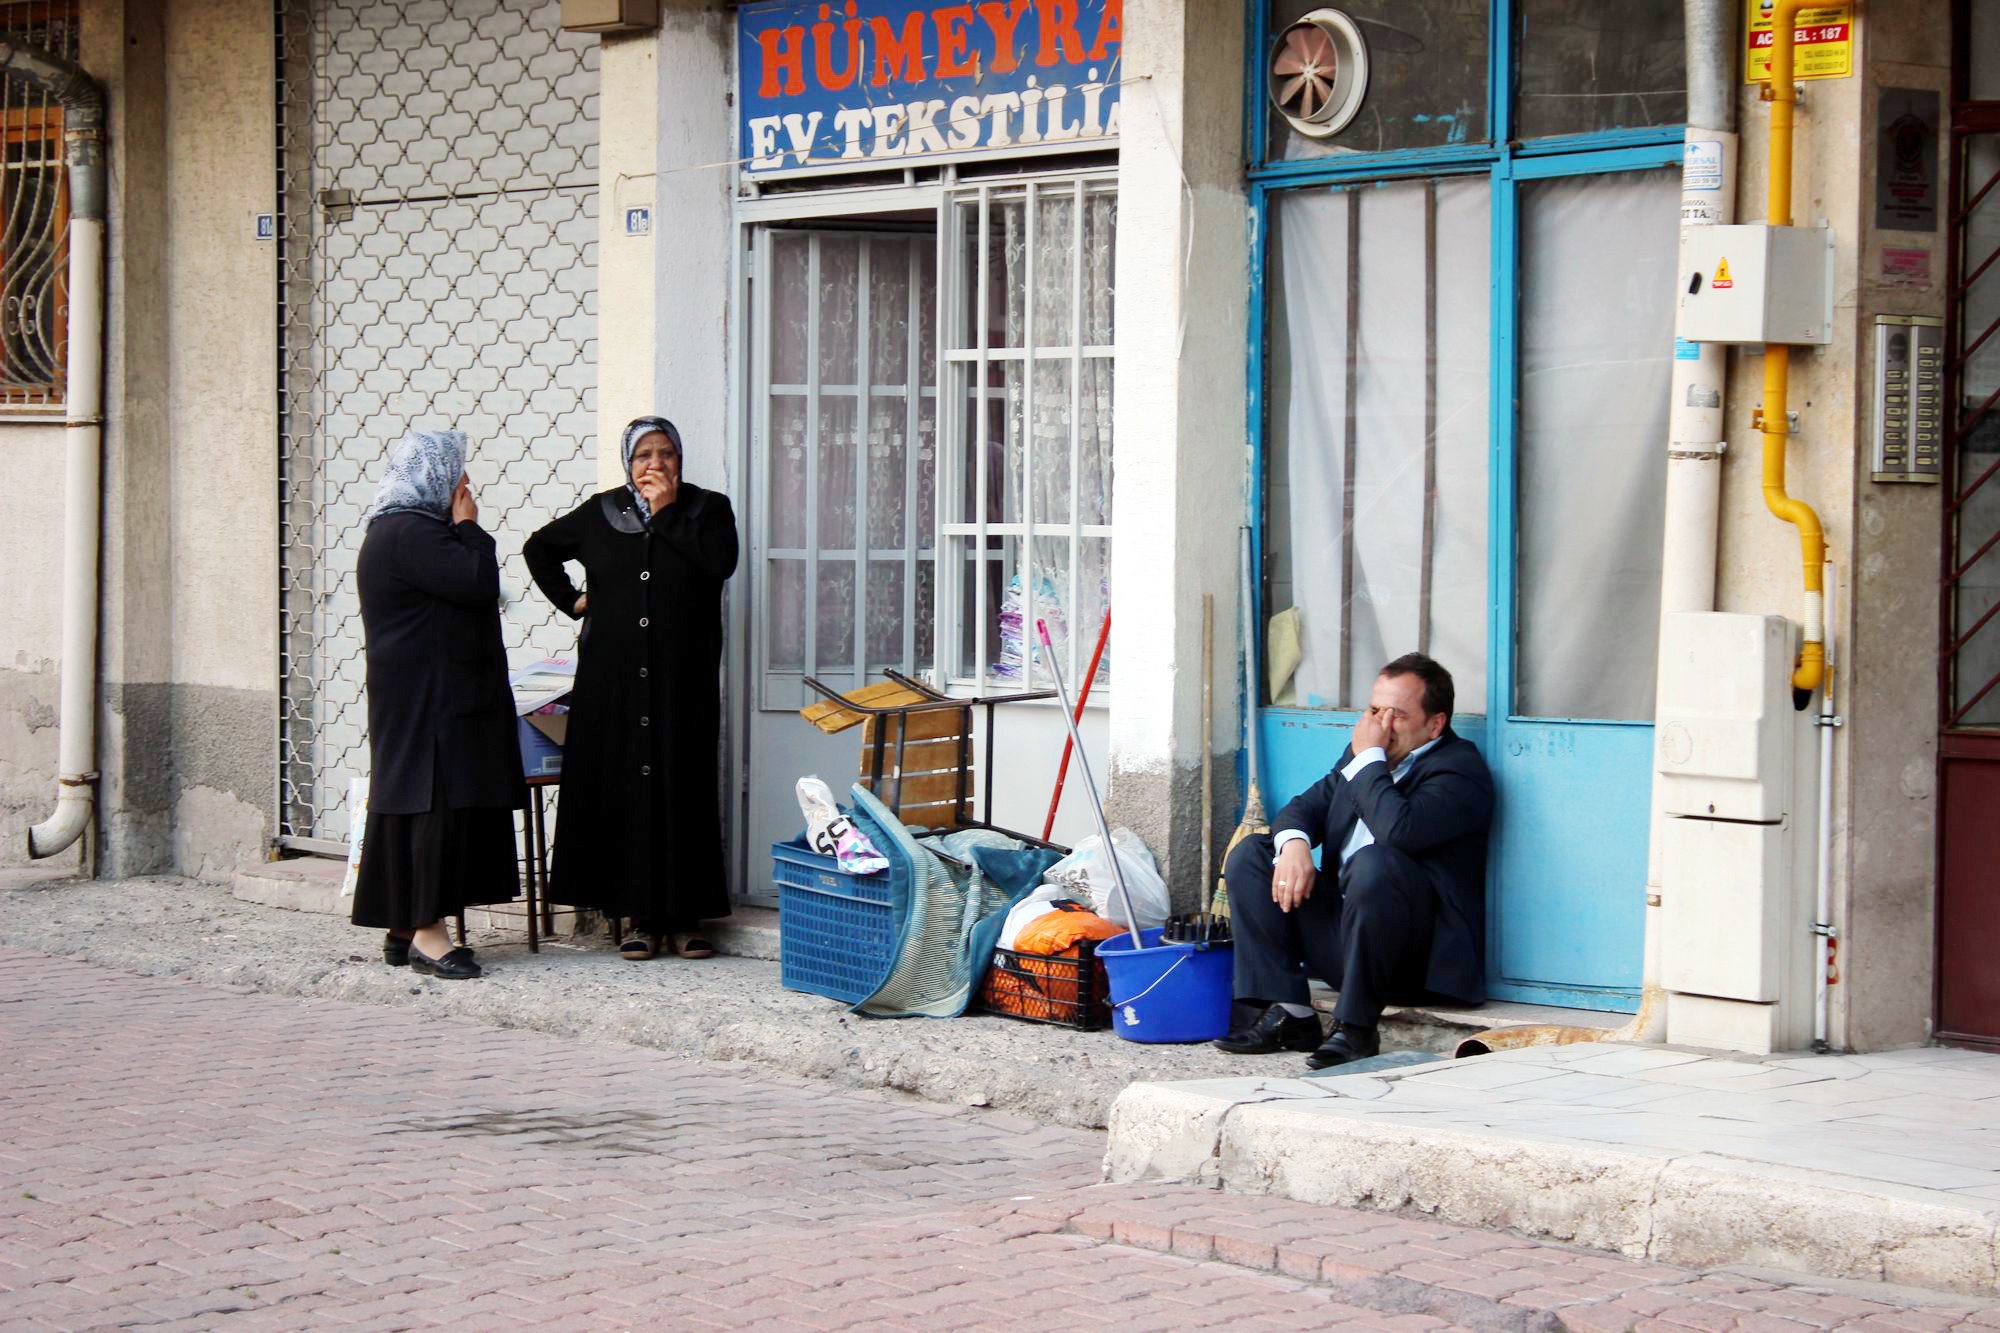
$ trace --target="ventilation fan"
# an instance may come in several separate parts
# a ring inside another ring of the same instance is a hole
[[[1346,14],[1330,7],[1311,11],[1280,33],[1271,57],[1267,89],[1273,106],[1298,133],[1315,138],[1328,138],[1347,126],[1360,108],[1368,83],[1368,52],[1359,28]]]

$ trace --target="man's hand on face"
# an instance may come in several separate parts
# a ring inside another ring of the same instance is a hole
[[[1288,913],[1306,901],[1314,888],[1317,872],[1312,860],[1310,846],[1305,840],[1289,840],[1279,854],[1273,868],[1272,892],[1274,901],[1281,911]]]
[[[1371,705],[1357,722],[1352,735],[1353,752],[1357,755],[1371,748],[1388,749],[1393,738],[1388,716],[1384,711]]]

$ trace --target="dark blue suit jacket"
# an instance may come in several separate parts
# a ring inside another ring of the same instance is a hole
[[[1340,854],[1358,819],[1365,819],[1376,843],[1406,854],[1428,875],[1438,900],[1426,985],[1429,991],[1469,1003],[1484,1001],[1485,909],[1484,882],[1489,829],[1495,800],[1491,776],[1477,748],[1446,727],[1435,746],[1417,759],[1400,785],[1392,781],[1389,764],[1371,764],[1351,783],[1341,774],[1354,755],[1350,744],[1327,776],[1291,801],[1276,817],[1273,833],[1296,829],[1324,849],[1322,878],[1338,874]]]

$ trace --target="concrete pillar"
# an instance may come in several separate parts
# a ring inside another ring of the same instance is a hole
[[[167,308],[168,226],[163,202],[168,196],[166,7],[130,0],[85,0],[80,15],[82,64],[108,91],[107,152],[109,171],[102,588],[99,828],[102,873],[115,876],[162,871],[171,867],[171,724],[165,686],[172,669],[173,582]]]
[[[653,376],[656,346],[654,287],[656,238],[664,221],[655,206],[657,179],[658,34],[644,33],[600,38],[599,149],[600,190],[598,268],[597,394],[600,484],[608,487],[622,480],[621,436],[624,425],[636,416],[658,413]],[[635,208],[653,209],[653,230],[628,235],[628,214]]]
[[[1861,46],[1859,154],[1847,145],[1848,161],[1857,161],[1862,241],[1859,258],[1852,469],[1854,504],[1846,571],[1848,652],[1841,668],[1844,696],[1836,822],[1837,882],[1846,889],[1840,911],[1842,983],[1835,990],[1835,1034],[1851,1049],[1878,1049],[1927,1040],[1933,1015],[1937,730],[1938,583],[1943,524],[1936,486],[1877,484],[1871,478],[1874,316],[1881,314],[1944,316],[1948,255],[1945,241],[1947,149],[1940,143],[1937,225],[1931,231],[1876,230],[1878,95],[1882,88],[1929,89],[1948,118],[1950,101],[1950,19],[1946,8],[1915,0],[1876,0],[1856,10]],[[1929,280],[1912,281],[1906,264],[1884,265],[1884,250],[1928,252]]]
[[[1242,175],[1242,65],[1246,20],[1244,7],[1168,0],[1127,0],[1120,151],[1114,540],[1110,796],[1112,821],[1133,827],[1156,852],[1180,903],[1198,893],[1201,664],[1201,595],[1215,594],[1217,806],[1224,822],[1233,816],[1238,720],[1237,545],[1244,509],[1247,458],[1244,381],[1249,229]]]
[[[671,216],[661,234],[651,295],[657,347],[651,376],[658,410],[675,421],[683,436],[688,478],[711,489],[737,493],[742,482],[734,475],[737,453],[729,433],[731,320],[748,319],[737,303],[733,262],[732,171],[714,165],[730,156],[734,118],[734,26],[729,8],[715,0],[683,0],[663,7],[656,90],[652,112],[657,118],[658,216]]]
[[[639,414],[660,414],[673,420],[682,433],[688,479],[714,489],[728,489],[732,453],[727,435],[729,391],[728,320],[732,304],[730,171],[715,164],[727,158],[732,140],[733,28],[728,9],[715,0],[669,0],[657,32],[602,38],[601,90],[598,393],[601,482],[608,487],[622,481],[621,438],[624,425]],[[628,209],[651,209],[651,234],[627,234]]]
[[[277,333],[274,245],[256,238],[255,217],[275,206],[272,6],[255,0],[182,0],[167,7],[164,30],[168,160],[166,333],[173,611],[171,666],[163,679],[172,737],[172,862],[179,873],[224,880],[242,861],[258,861],[275,829],[279,661]],[[159,495],[133,495],[146,508],[161,504]]]
[[[1837,1047],[1866,1050],[1920,1041],[1927,1036],[1932,1005],[1939,497],[1932,487],[1878,485],[1868,477],[1872,413],[1873,317],[1879,313],[1942,315],[1946,257],[1943,236],[1874,230],[1876,94],[1880,86],[1947,88],[1949,15],[1923,0],[1881,0],[1858,9],[1854,76],[1806,82],[1795,151],[1794,212],[1797,225],[1831,224],[1836,238],[1834,342],[1793,352],[1791,401],[1801,423],[1789,450],[1788,490],[1820,512],[1836,570],[1837,698],[1846,723],[1835,739],[1832,853],[1835,925],[1840,935],[1840,984],[1832,991],[1831,1041]],[[1794,529],[1769,515],[1762,500],[1760,452],[1750,416],[1761,400],[1761,357],[1754,348],[1732,352],[1727,432],[1733,445],[1724,461],[1718,610],[1800,614],[1799,549]],[[1739,222],[1762,220],[1768,169],[1768,109],[1752,84],[1740,88]],[[1795,874],[1809,885],[1815,853],[1812,802],[1816,769],[1802,756],[1793,801]],[[1884,276],[1883,247],[1930,251],[1931,281],[1914,287]]]

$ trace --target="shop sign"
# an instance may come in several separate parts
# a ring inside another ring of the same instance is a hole
[[[1797,11],[1794,27],[1794,74],[1797,81],[1846,77],[1852,74],[1853,3],[1808,6]],[[1745,0],[1747,10],[1745,68],[1746,83],[1769,82],[1771,51],[1774,41],[1771,0]]]
[[[739,157],[744,175],[758,178],[900,167],[978,157],[1019,156],[1110,147],[1118,132],[1123,0],[979,0],[954,4],[925,0],[768,0],[744,4],[738,12]]]

